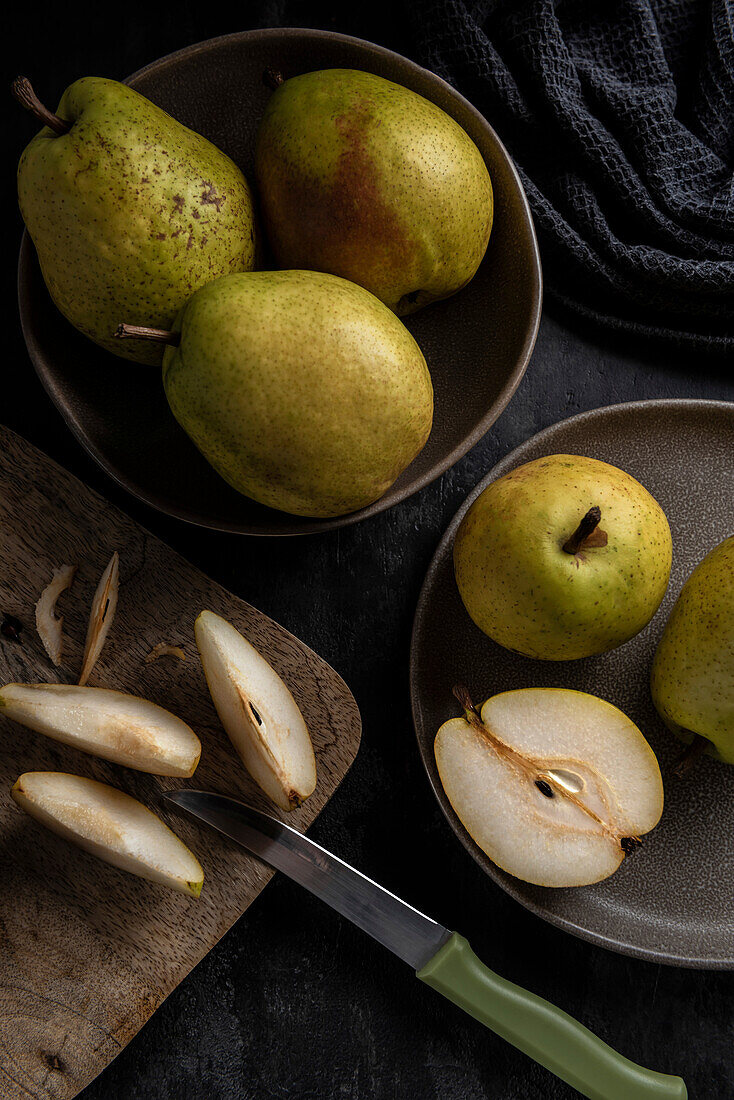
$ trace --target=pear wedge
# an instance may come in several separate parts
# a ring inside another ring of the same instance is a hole
[[[663,785],[656,757],[638,728],[616,707],[590,694],[564,689],[531,688],[502,693],[486,700],[479,714],[464,694],[465,716],[444,722],[435,739],[436,763],[446,795],[468,833],[493,862],[511,875],[537,885],[549,887],[581,886],[601,881],[616,871],[628,853],[639,845],[638,837],[655,827],[663,810]]]
[[[204,873],[197,859],[176,835],[154,814],[136,800],[115,788],[90,779],[60,772],[29,772],[20,776],[10,792],[14,801],[30,815],[59,835],[116,867],[193,897],[199,897],[203,885]]]
[[[113,690],[57,684],[28,684],[12,683],[0,688],[0,714],[64,744],[128,767],[158,775],[187,778],[193,775],[201,755],[201,743],[191,728],[172,713],[144,699]]]
[[[251,776],[272,801],[286,811],[296,808],[313,792],[316,784],[316,763],[310,736],[302,715],[288,688],[271,666],[243,636],[225,619],[210,611],[202,611],[195,622],[195,635],[211,696],[222,724]]]

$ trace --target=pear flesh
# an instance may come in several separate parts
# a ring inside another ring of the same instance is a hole
[[[520,466],[488,486],[473,503],[461,522],[454,545],[454,568],[460,595],[471,618],[484,633],[506,648],[537,659],[570,661],[616,648],[643,629],[657,609],[667,588],[672,560],[672,539],[664,510],[641,484],[623,470],[595,459],[576,455],[551,455]]]
[[[400,316],[410,313],[433,301],[453,294],[472,279],[487,249],[493,216],[492,183],[481,153],[462,127],[439,107],[413,91],[371,73],[346,69],[330,69],[299,75],[283,82],[270,99],[258,132],[256,147],[256,174],[267,235],[279,267],[326,271],[365,286]]]
[[[0,689],[0,714],[66,745],[125,766],[152,774],[175,777],[191,777],[196,769],[201,753],[201,743],[191,728],[180,719],[160,706],[141,698],[113,690],[74,685],[10,683]]]
[[[655,827],[663,810],[663,785],[655,755],[637,727],[617,707],[586,693],[562,689],[531,688],[502,693],[485,701],[480,716],[473,710],[442,725],[435,739],[435,754],[440,779],[451,805],[475,843],[504,871],[529,883],[549,887],[581,886],[603,880],[616,871],[639,836]]]
[[[707,739],[709,752],[722,761],[734,764],[734,535],[720,543],[701,561],[683,587],[667,623],[654,658],[651,676],[651,689],[653,701],[661,717],[671,731],[687,742],[694,735]]]
[[[250,643],[226,620],[210,611],[203,611],[195,622],[195,635],[210,693],[221,722],[250,775],[269,798],[284,810],[289,811],[301,804],[315,789],[317,779],[315,757],[310,736],[301,712],[288,688],[275,671]]]
[[[194,897],[200,896],[204,877],[202,867],[191,851],[158,817],[133,798],[115,788],[90,779],[59,772],[31,772],[21,775],[10,792],[14,801],[31,816],[65,839],[114,866],[148,880],[168,886],[181,893]]]
[[[264,505],[297,515],[328,518],[357,510],[380,498],[426,443],[432,424],[433,394],[429,372],[417,343],[395,315],[364,289],[336,277],[307,271],[269,271],[229,276],[214,282],[194,294],[174,326],[180,333],[180,346],[166,348],[163,370],[165,392],[173,414],[208,461],[234,488]]]
[[[144,363],[161,364],[163,349],[158,343],[114,340],[114,332],[120,322],[168,328],[193,291],[218,276],[254,268],[256,256],[255,216],[251,191],[240,169],[222,152],[129,87],[112,80],[88,77],[75,81],[63,95],[56,114],[71,125],[65,134],[46,127],[29,143],[18,165],[18,190],[21,213],[36,248],[45,282],[57,307],[75,327],[111,353]]]

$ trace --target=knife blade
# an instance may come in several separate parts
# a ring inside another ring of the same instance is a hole
[[[420,970],[450,938],[451,932],[415,909],[337,857],[281,821],[233,799],[214,793],[182,789],[166,794],[166,798],[234,840],[271,867],[281,871],[373,937],[416,970]]]
[[[418,978],[592,1100],[686,1100],[687,1092],[683,1079],[643,1068],[616,1052],[577,1021],[547,1001],[497,975],[478,959],[465,939],[438,924],[287,824],[228,796],[196,790],[182,789],[164,794],[164,798],[243,846],[261,861],[287,875],[380,942],[416,970]]]

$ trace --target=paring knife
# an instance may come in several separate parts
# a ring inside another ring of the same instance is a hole
[[[201,791],[183,789],[165,794],[166,798],[235,841],[266,864],[290,877],[384,945],[415,970],[418,978],[573,1087],[590,1100],[684,1100],[688,1095],[683,1079],[648,1070],[623,1057],[562,1010],[494,973],[477,958],[466,939],[444,928],[284,823],[229,797]]]

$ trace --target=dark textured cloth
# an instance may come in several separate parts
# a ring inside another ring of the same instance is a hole
[[[662,337],[697,348],[713,347],[734,358],[734,0],[467,0],[411,0],[417,59],[450,81],[480,109],[501,135],[520,171],[539,233],[547,294],[594,321],[642,335]]]

